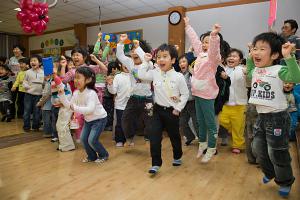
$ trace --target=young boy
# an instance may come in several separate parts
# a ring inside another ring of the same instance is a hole
[[[36,106],[41,97],[43,88],[44,76],[44,72],[41,68],[42,58],[38,55],[32,55],[30,58],[30,63],[31,69],[26,71],[25,76],[23,82],[23,86],[26,92],[25,91],[24,102],[24,114],[23,118],[24,124],[23,128],[26,132],[30,131],[31,128],[35,131],[39,131],[40,121],[40,109]],[[31,127],[30,118],[31,112],[33,112],[33,116],[32,127]]]
[[[116,147],[123,147],[126,140],[122,126],[122,121],[121,121],[124,110],[130,97],[131,89],[130,74],[128,70],[125,66],[121,65],[121,72],[114,76],[116,77],[111,76],[107,77],[107,85],[108,91],[112,94],[116,94],[115,98],[114,99],[114,105],[116,112],[116,120],[115,133],[115,137]]]
[[[14,92],[15,91],[18,89],[18,93],[17,104],[18,107],[17,112],[17,117],[19,118],[23,118],[24,108],[24,100],[25,90],[22,84],[25,76],[26,71],[29,69],[29,59],[27,58],[21,58],[19,61],[21,71],[19,71],[19,72],[11,90],[12,91]]]
[[[7,65],[0,65],[0,110],[2,117],[1,121],[5,121],[10,122],[12,118],[11,112],[12,100],[12,95],[10,90],[11,90],[13,82],[9,75],[11,71]]]
[[[298,115],[297,110],[294,93],[293,89],[295,84],[286,82],[285,81],[283,89],[288,103],[288,110],[291,120],[291,128],[289,133],[289,137],[290,141],[295,141],[296,139],[296,130],[298,122]]]
[[[247,59],[247,70],[249,78],[252,78],[251,97],[250,95],[249,103],[255,104],[258,113],[258,117],[254,129],[253,149],[257,157],[257,160],[264,174],[263,183],[268,183],[274,178],[275,182],[280,186],[279,190],[279,194],[284,197],[288,196],[292,185],[295,179],[293,175],[291,164],[291,158],[289,152],[289,144],[290,118],[287,109],[287,101],[282,89],[283,87],[283,81],[296,83],[300,82],[300,72],[299,67],[294,56],[290,56],[294,45],[288,42],[284,44],[284,39],[274,33],[262,33],[255,37],[253,43],[253,47],[250,53],[250,58]],[[278,65],[279,61],[282,56],[288,66]]]
[[[146,112],[145,107],[146,104],[152,102],[151,82],[145,81],[140,80],[137,76],[137,72],[141,65],[144,59],[145,52],[150,53],[152,49],[143,42],[140,42],[140,45],[136,46],[136,40],[134,44],[130,54],[131,58],[125,56],[124,51],[124,43],[128,38],[127,34],[120,34],[120,41],[117,45],[117,50],[116,55],[118,60],[125,66],[126,66],[131,74],[130,78],[131,80],[131,84],[132,88],[131,95],[128,101],[122,117],[122,124],[123,130],[125,135],[128,140],[127,141],[129,146],[134,146],[133,138],[135,134],[136,130],[136,121],[143,113],[143,116],[145,127],[144,131],[149,125],[149,118]]]
[[[174,46],[165,44],[162,44],[158,49],[156,60],[159,67],[148,71],[149,67],[149,62],[152,58],[151,54],[145,53],[145,60],[142,66],[138,71],[138,77],[143,80],[153,81],[154,91],[154,102],[153,111],[148,113],[151,126],[147,126],[146,132],[147,131],[150,141],[150,148],[152,160],[152,166],[149,170],[149,173],[153,174],[157,173],[162,164],[161,151],[162,133],[164,128],[166,129],[173,147],[173,166],[180,166],[182,163],[181,159],[183,152],[182,153],[181,137],[179,131],[179,114],[185,106],[189,97],[189,91],[183,74],[175,71],[172,66],[176,60],[177,52]],[[150,111],[151,105],[147,105]]]

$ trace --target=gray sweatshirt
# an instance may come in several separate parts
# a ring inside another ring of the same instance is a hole
[[[40,68],[36,70],[31,69],[27,70],[23,81],[23,86],[28,94],[37,95],[42,95],[44,78],[44,71]]]

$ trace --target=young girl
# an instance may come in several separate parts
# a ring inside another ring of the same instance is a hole
[[[184,76],[187,85],[189,90],[189,96],[188,101],[181,113],[180,116],[180,128],[181,128],[186,139],[185,145],[190,145],[191,143],[195,138],[195,136],[190,127],[188,123],[191,117],[192,119],[193,125],[195,129],[196,133],[198,133],[198,127],[196,115],[195,106],[195,100],[191,92],[191,75],[188,70],[189,66],[189,62],[188,59],[187,54],[184,54],[178,59],[181,72]]]
[[[204,151],[207,149],[206,153],[202,159],[202,162],[208,162],[216,152],[217,129],[215,117],[214,106],[214,100],[217,96],[219,90],[215,78],[217,67],[221,60],[220,51],[220,38],[218,34],[221,28],[218,24],[215,24],[212,31],[200,41],[198,36],[189,23],[189,18],[185,17],[184,19],[185,21],[186,33],[192,44],[195,54],[196,52],[197,57],[193,71],[192,80],[192,93],[195,97],[195,101],[197,118],[199,127],[199,148],[197,156],[198,157],[202,156]],[[208,143],[207,140],[207,134],[208,136]]]
[[[61,101],[66,109],[70,109],[75,112],[84,115],[84,124],[81,135],[81,141],[85,149],[88,157],[83,159],[82,162],[96,162],[101,163],[107,160],[109,155],[107,151],[99,141],[99,137],[105,127],[107,119],[107,114],[99,100],[96,91],[95,86],[96,78],[95,74],[91,68],[85,67],[81,67],[76,70],[74,82],[77,89],[74,93],[70,101],[66,97],[65,93],[61,89],[59,94]],[[56,85],[60,85],[61,81],[58,76],[55,79]]]
[[[226,74],[230,77],[231,81],[229,99],[227,103],[224,106],[219,116],[220,125],[227,129],[232,135],[232,153],[239,154],[242,149],[244,149],[245,141],[244,137],[245,119],[245,115],[246,107],[248,99],[247,97],[246,80],[246,69],[240,64],[243,58],[243,54],[240,50],[232,48],[229,53],[226,62],[227,65],[225,69]]]
[[[72,56],[72,60],[74,64],[76,69],[72,69],[65,74],[64,73],[63,71],[61,75],[63,83],[67,84],[65,83],[73,82],[75,77],[75,70],[81,67],[86,66],[92,69],[95,73],[96,74],[106,74],[107,72],[107,67],[92,54],[90,54],[91,60],[95,62],[98,65],[88,65],[85,63],[88,55],[87,50],[80,47],[76,47],[72,50],[71,54]],[[75,112],[75,116],[79,124],[79,128],[75,130],[75,134],[76,142],[80,143],[80,134],[82,130],[83,122],[83,116]],[[97,91],[97,94],[100,101],[102,101],[102,91]]]
[[[162,44],[158,49],[156,61],[159,67],[152,70],[148,70],[151,64],[149,62],[152,58],[151,54],[147,53],[145,55],[145,60],[138,72],[138,77],[143,80],[153,81],[154,91],[154,105],[146,105],[148,109],[149,122],[152,126],[147,126],[146,132],[147,130],[150,141],[150,148],[152,160],[152,166],[149,170],[149,173],[156,174],[162,165],[161,150],[162,133],[164,128],[166,129],[173,147],[173,166],[180,166],[182,163],[181,159],[183,152],[182,153],[181,137],[179,131],[179,114],[185,106],[189,96],[189,91],[184,76],[180,73],[175,71],[172,66],[175,62],[177,56],[177,52],[174,46],[165,44]]]
[[[23,118],[24,124],[23,128],[25,132],[30,131],[31,128],[36,131],[40,130],[39,129],[40,123],[40,110],[36,105],[40,99],[41,97],[43,88],[42,87],[44,80],[44,72],[41,68],[41,66],[42,58],[38,55],[32,55],[30,58],[30,63],[31,69],[26,71],[25,76],[23,82],[23,86],[25,90],[24,103],[24,116]],[[30,120],[30,116],[33,111],[33,115],[32,128],[31,125]]]
[[[115,128],[115,137],[116,147],[123,147],[126,140],[123,130],[121,121],[124,109],[125,109],[128,99],[129,101],[131,89],[130,74],[127,68],[126,67],[121,65],[121,73],[117,74],[113,79],[111,76],[107,78],[107,85],[108,91],[112,94],[116,94],[115,101],[116,116],[117,120]]]

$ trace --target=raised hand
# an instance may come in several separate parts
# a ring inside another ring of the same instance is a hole
[[[113,76],[107,76],[106,78],[106,82],[108,85],[112,85],[113,83]]]
[[[97,61],[99,61],[95,55],[91,54],[90,53],[90,57],[92,61],[97,63]]]
[[[139,40],[133,40],[133,44],[135,48],[138,48],[139,46]]]
[[[183,19],[184,19],[185,26],[186,26],[190,25],[190,21],[188,17],[184,17]]]
[[[251,58],[252,58],[253,54],[252,56],[253,52],[253,48],[254,48],[252,43],[248,43],[247,45],[248,47],[249,53],[248,57]]]
[[[219,24],[215,24],[212,29],[211,35],[215,35],[214,36],[218,34],[221,30],[221,26]]]
[[[101,41],[102,39],[102,32],[99,32],[98,35],[98,41]]]
[[[144,57],[146,62],[148,62],[152,60],[152,55],[149,53],[145,53]]]
[[[284,58],[288,58],[291,57],[291,53],[293,52],[295,48],[295,44],[288,42],[282,45],[282,54]]]
[[[121,34],[119,40],[119,42],[124,44],[125,40],[128,38],[127,34]]]
[[[106,46],[110,46],[110,43],[107,39],[105,42]]]

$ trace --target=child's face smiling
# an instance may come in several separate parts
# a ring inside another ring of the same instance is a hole
[[[181,70],[182,73],[185,73],[188,69],[188,62],[186,58],[184,57],[180,59],[179,62],[179,66]]]
[[[8,73],[8,71],[4,68],[1,66],[0,67],[0,77],[6,76]]]
[[[292,83],[284,83],[283,88],[285,92],[290,92],[293,88],[294,84]]]
[[[159,51],[158,50],[156,59],[157,63],[162,71],[166,72],[170,70],[171,68],[172,70],[172,65],[175,61],[175,58],[172,59],[170,55],[169,51]]]
[[[86,83],[86,79],[85,78],[82,74],[78,73],[75,73],[74,83],[76,88],[80,91],[82,92],[85,88]]]
[[[34,70],[38,69],[40,66],[39,60],[36,58],[31,58],[30,61],[30,65],[32,68]]]
[[[202,49],[204,52],[208,52],[207,51],[209,47],[209,36],[205,36],[207,37],[203,38],[202,45]]]
[[[231,68],[238,66],[241,62],[241,58],[239,56],[238,52],[234,51],[229,54],[227,60],[226,58],[227,64],[227,66]]]
[[[135,49],[133,49],[130,51],[130,55],[133,60],[133,61],[135,65],[139,65],[143,63],[142,62],[140,58],[136,52],[135,54]]]
[[[22,71],[26,71],[28,68],[27,64],[25,63],[20,63],[20,68]]]
[[[270,45],[266,42],[262,41],[257,41],[252,51],[252,55],[254,63],[256,67],[267,67],[273,65],[273,61],[277,59],[279,55],[277,54],[279,53],[273,54],[271,56],[271,49]]]
[[[81,53],[75,52],[77,53],[73,53],[72,55],[72,59],[75,66],[76,67],[77,67],[84,64],[85,63],[85,59]]]

